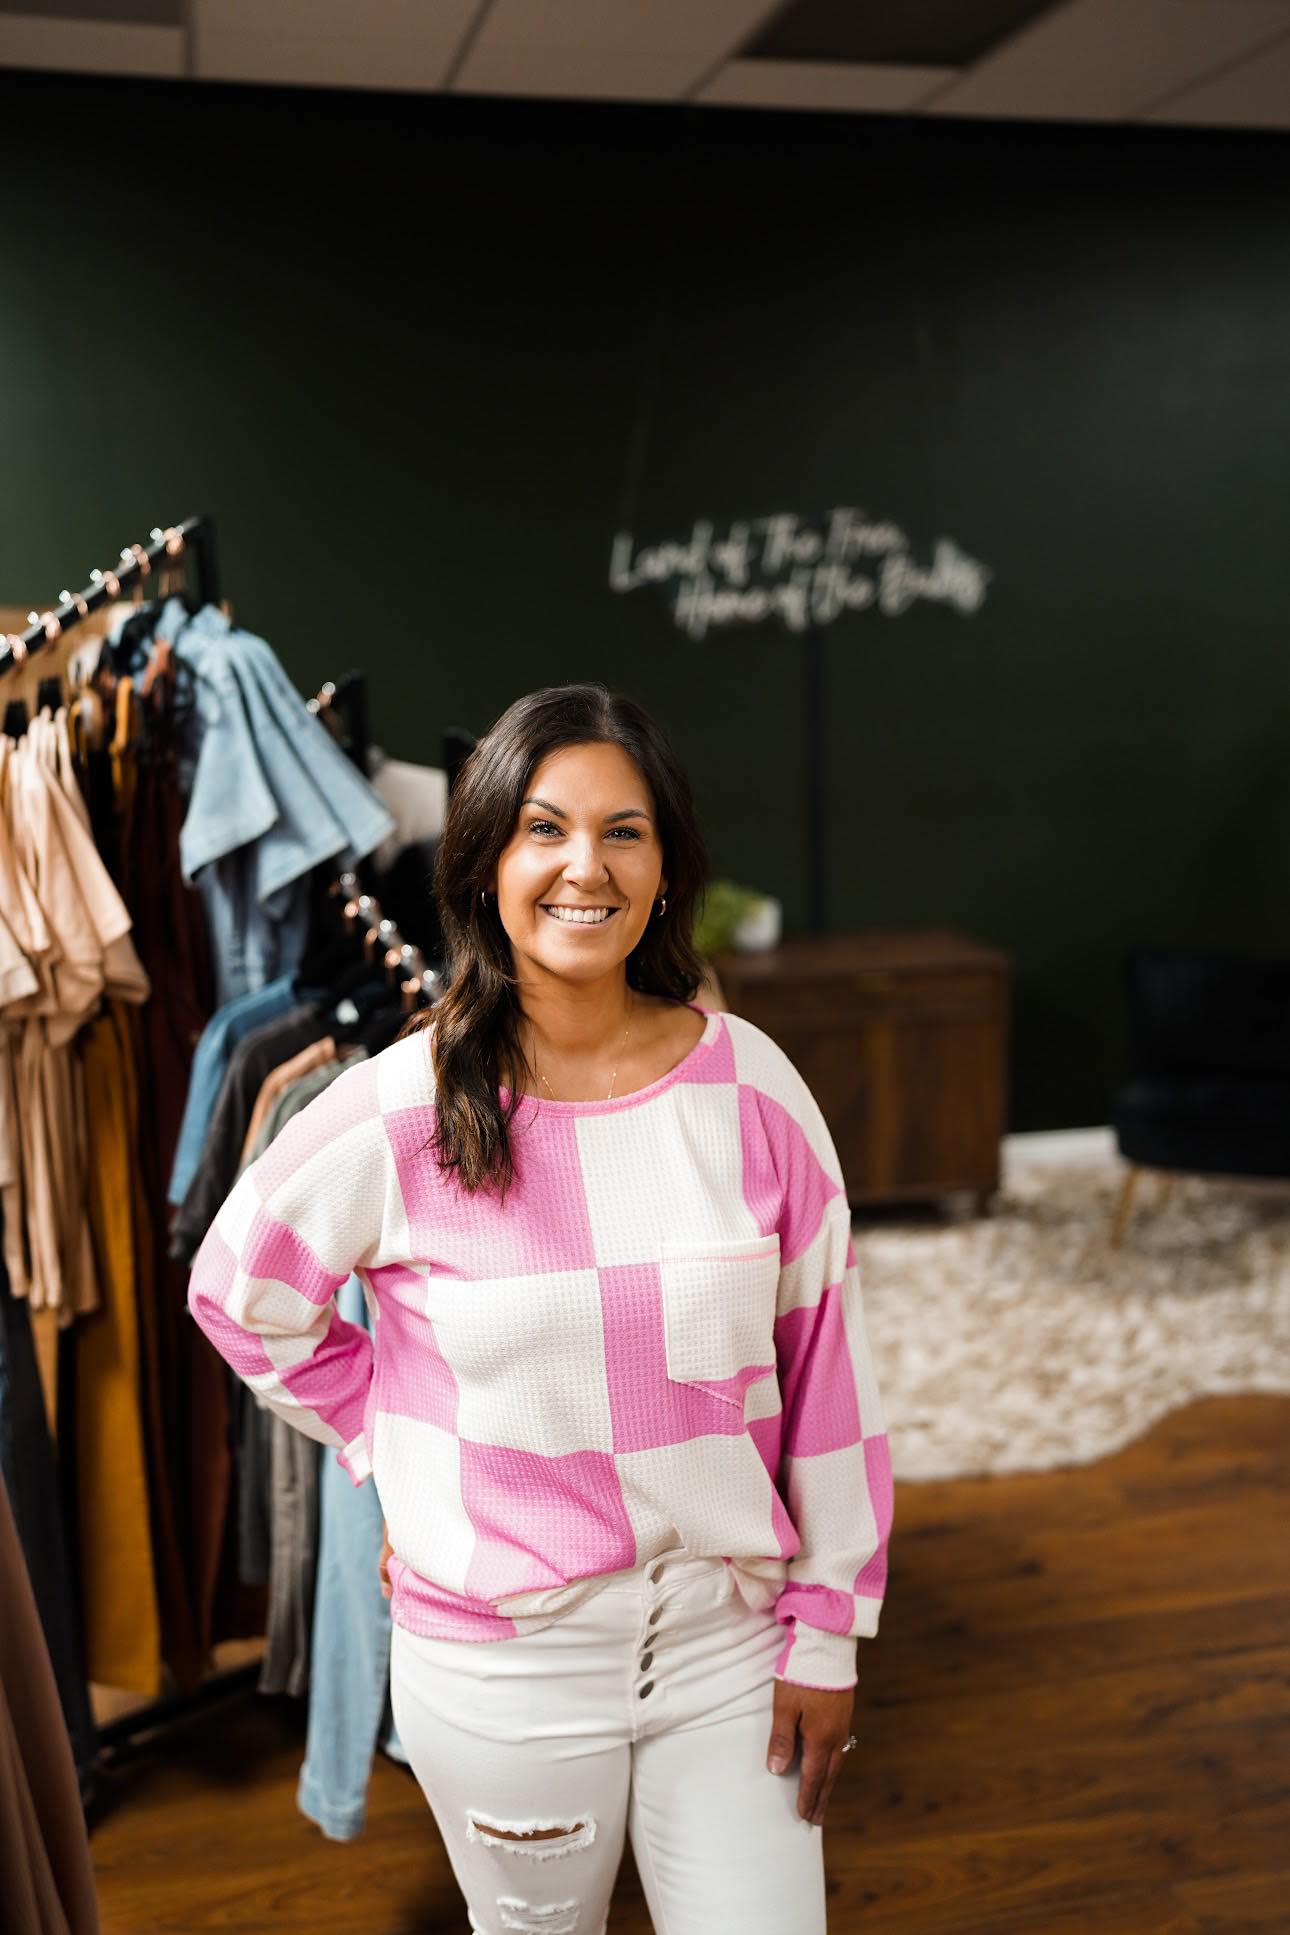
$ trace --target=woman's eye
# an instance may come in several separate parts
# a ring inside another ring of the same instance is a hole
[[[562,829],[550,822],[535,822],[530,825],[529,831],[534,834],[544,835],[548,833],[560,834]],[[626,835],[628,841],[637,841],[642,837],[638,829],[627,827],[610,828],[611,832]]]

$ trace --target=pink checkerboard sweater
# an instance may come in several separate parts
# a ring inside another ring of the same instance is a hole
[[[856,1682],[855,1638],[877,1633],[893,1501],[888,1443],[863,1320],[861,1289],[839,1161],[818,1105],[791,1061],[762,1030],[739,1017],[705,1010],[703,1037],[671,1071],[644,1089],[601,1103],[522,1099],[512,1129],[517,1178],[502,1210],[493,1192],[466,1193],[426,1147],[435,1119],[429,1035],[416,1033],[347,1071],[300,1113],[236,1183],[195,1258],[188,1303],[200,1326],[261,1400],[299,1429],[335,1448],[357,1484],[374,1474],[394,1549],[392,1618],[415,1633],[461,1640],[494,1640],[544,1627],[618,1573],[677,1546],[728,1560],[745,1601],[774,1609],[786,1632],[775,1674],[797,1684],[840,1689]],[[337,1316],[333,1294],[356,1270],[373,1319],[373,1335]]]

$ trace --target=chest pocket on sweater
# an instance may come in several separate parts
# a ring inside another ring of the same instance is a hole
[[[726,1379],[751,1366],[775,1366],[773,1330],[780,1265],[778,1233],[730,1241],[660,1245],[660,1269],[668,1377],[677,1382],[702,1382]]]

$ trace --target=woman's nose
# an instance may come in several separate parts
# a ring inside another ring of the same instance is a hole
[[[608,871],[595,840],[574,843],[574,850],[567,861],[565,871],[566,877],[582,884],[599,884],[608,878]]]

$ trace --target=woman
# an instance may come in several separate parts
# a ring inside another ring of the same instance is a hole
[[[627,1832],[659,1935],[819,1935],[825,1926],[820,1823],[849,1738],[858,1636],[877,1632],[892,1506],[889,1455],[865,1333],[843,1176],[819,1107],[785,1054],[753,1024],[695,1005],[703,968],[690,934],[706,864],[687,781],[661,731],[632,700],[593,684],[542,689],[513,704],[471,753],[452,794],[434,882],[450,956],[448,991],[426,1021],[308,1104],[236,1185],[198,1255],[188,1301],[197,1321],[267,1405],[338,1452],[357,1484],[374,1474],[389,1527],[394,1718],[478,1931],[599,1935]],[[335,1315],[333,1295],[356,1268],[374,1316],[374,1338]]]

